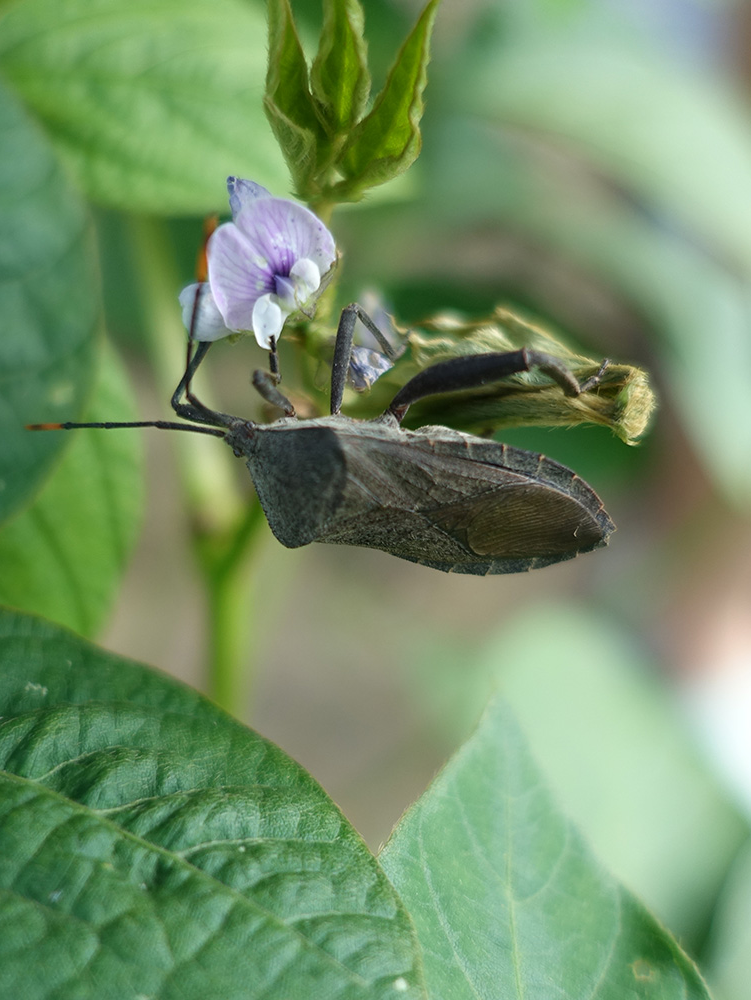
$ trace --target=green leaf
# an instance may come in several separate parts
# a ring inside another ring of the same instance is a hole
[[[521,241],[545,247],[559,265],[589,275],[623,297],[641,316],[657,341],[656,358],[663,363],[662,379],[680,412],[681,420],[708,474],[731,501],[746,510],[751,492],[751,463],[738,460],[739,455],[751,454],[751,417],[747,401],[751,395],[751,340],[748,336],[751,308],[748,278],[725,265],[684,232],[634,207],[613,182],[596,183],[545,154],[537,155],[504,134],[464,120],[453,119],[434,142],[442,163],[429,188],[431,218],[454,228],[448,241],[456,241],[479,225],[511,229]],[[473,184],[466,184],[466,163],[472,163]],[[689,169],[689,157],[675,168]],[[743,198],[751,202],[751,182]],[[412,256],[420,254],[420,246],[411,248]],[[544,306],[546,295],[537,300]]]
[[[100,309],[90,223],[82,203],[71,188],[44,138],[0,80],[0,249],[0,314],[4,331],[0,341],[0,522],[30,499],[64,444],[58,435],[28,433],[25,423],[70,419],[79,413],[91,383],[93,364],[93,340]]]
[[[0,602],[53,619],[85,634],[95,634],[107,613],[136,536],[143,501],[140,440],[137,432],[105,432],[93,430],[74,432],[62,461],[33,504],[4,525],[0,533]],[[84,416],[85,421],[134,420],[135,415],[125,374],[111,350],[103,358],[94,397]]]
[[[706,922],[732,859],[747,836],[747,825],[720,788],[713,773],[700,756],[670,694],[658,681],[659,669],[608,616],[592,612],[572,601],[536,606],[492,634],[468,666],[466,651],[446,651],[446,644],[420,651],[419,676],[428,711],[451,727],[452,740],[465,732],[492,690],[500,689],[521,723],[533,751],[558,799],[611,871],[648,905],[682,942],[698,947],[706,930]]]
[[[751,843],[747,843],[732,868],[713,916],[707,965],[707,975],[718,1000],[741,1000],[748,994],[748,985],[751,980]]]
[[[310,90],[308,65],[298,36],[288,0],[269,0],[269,51],[264,104],[267,116],[286,161],[298,193],[304,196],[316,171],[320,144],[326,141]]]
[[[185,687],[138,664],[112,656],[43,621],[5,612],[0,615],[0,769],[0,995],[28,1000],[104,1000],[146,996],[154,1000],[254,1000],[306,1000],[311,997],[353,1000],[423,997],[413,929],[401,904],[367,848],[314,780],[280,750]]]
[[[562,143],[646,204],[700,234],[708,248],[719,248],[747,268],[751,265],[751,204],[747,195],[751,184],[751,132],[747,109],[729,87],[721,85],[716,77],[683,67],[664,52],[630,42],[628,33],[568,34],[511,39],[502,28],[485,43],[484,56],[472,59],[458,83],[457,107],[471,99],[474,112]]]
[[[323,26],[318,52],[311,68],[311,80],[312,92],[319,104],[321,114],[330,133],[334,135],[348,132],[359,121],[365,110],[370,92],[371,79],[367,63],[367,48],[364,36],[363,10],[358,0],[325,0]]]
[[[427,67],[430,51],[430,38],[439,0],[430,0],[414,28],[402,47],[372,110],[354,130],[344,149],[339,166],[345,178],[340,187],[342,197],[359,198],[366,188],[381,184],[405,172],[418,156],[421,144],[419,124],[424,109],[423,94],[427,81]]]
[[[608,997],[664,1000],[709,997],[700,977],[690,960],[647,911],[611,876],[596,863],[576,830],[560,813],[550,792],[546,789],[510,713],[497,704],[490,707],[476,731],[403,818],[380,856],[382,865],[412,912],[425,956],[425,973],[430,994],[443,1000],[476,1000],[519,997],[529,1000],[557,998]]]
[[[226,209],[225,177],[229,174],[249,177],[269,187],[278,187],[285,177],[283,163],[267,125],[260,100],[266,64],[266,29],[261,6],[241,0],[44,0],[24,0],[8,9],[0,22],[0,71],[37,115],[78,182],[90,197],[107,206],[166,214]]]

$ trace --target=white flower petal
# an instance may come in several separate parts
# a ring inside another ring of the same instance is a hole
[[[227,180],[230,208],[234,220],[242,209],[260,197],[271,197],[270,191],[253,181],[231,176]]]
[[[227,328],[211,292],[208,282],[190,284],[181,291],[179,299],[182,309],[182,319],[191,338],[200,341],[214,341],[229,335],[232,331]],[[198,302],[196,307],[196,298],[198,294]]]
[[[268,350],[271,348],[271,337],[277,338],[281,332],[286,315],[278,303],[274,301],[272,295],[268,294],[258,298],[253,309],[252,320],[252,329],[258,343],[262,347]]]
[[[304,306],[307,301],[319,288],[321,281],[321,272],[317,265],[308,258],[301,258],[292,266],[289,277],[293,279],[295,290],[295,299],[298,306]]]

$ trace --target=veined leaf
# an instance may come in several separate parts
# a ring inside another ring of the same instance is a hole
[[[93,342],[101,308],[88,215],[45,140],[0,79],[0,259],[0,492],[0,522],[16,511],[32,497],[63,445],[60,435],[28,433],[23,426],[29,422],[66,420],[79,413],[90,387],[93,368]]]
[[[148,997],[152,1000],[254,1000],[309,1000],[387,1000],[424,998],[413,931],[405,911],[370,852],[315,781],[280,750],[185,687],[142,666],[108,654],[41,620],[5,612],[0,614],[0,918],[0,995],[35,1000],[95,997],[99,1000]]]
[[[430,38],[439,0],[430,0],[399,53],[385,84],[371,111],[355,129],[344,150],[339,166],[345,178],[340,184],[341,194],[355,200],[360,197],[366,188],[383,183],[406,171],[418,156],[421,144],[419,124],[424,109],[423,94],[427,81]]]
[[[496,1000],[500,997],[536,1000],[619,997],[643,1000],[709,1000],[699,973],[677,944],[644,908],[596,862],[572,825],[561,815],[543,782],[509,713],[495,704],[486,714],[475,734],[458,752],[419,801],[406,813],[380,856],[383,866],[412,912],[424,952],[426,979],[430,994],[443,1000]]]
[[[80,186],[92,199],[111,207],[164,214],[226,210],[224,179],[230,174],[249,177],[274,189],[285,177],[282,161],[263,114],[261,98],[266,62],[266,26],[261,5],[235,0],[26,0],[4,10],[0,24],[0,72],[36,114]]]
[[[61,462],[31,506],[19,513],[0,530],[0,602],[45,616],[85,634],[94,634],[107,612],[135,538],[141,512],[142,490],[139,434],[134,432],[109,433],[93,430],[69,433],[70,445]],[[112,350],[105,352],[93,400],[83,418],[87,420],[133,420],[135,415],[125,376]]]

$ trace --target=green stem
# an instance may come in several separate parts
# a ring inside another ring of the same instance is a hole
[[[196,538],[196,548],[208,587],[209,633],[208,659],[209,681],[209,695],[221,706],[239,716],[247,715],[252,674],[248,654],[252,632],[253,615],[251,595],[252,581],[251,567],[255,540],[258,536],[258,529],[263,523],[263,511],[256,500],[249,506],[232,539],[225,545],[217,546],[215,538]]]
[[[237,488],[232,456],[218,441],[197,435],[174,435],[186,507],[192,527],[191,541],[205,586],[208,618],[207,687],[217,702],[228,711],[238,714],[246,711],[251,639],[251,584],[250,560],[258,527],[264,518],[257,499],[245,499]],[[133,217],[128,224],[147,318],[150,357],[161,391],[168,400],[184,369],[186,334],[181,322],[175,293],[179,283],[164,224],[157,220]],[[206,399],[206,387],[202,384],[199,394]]]

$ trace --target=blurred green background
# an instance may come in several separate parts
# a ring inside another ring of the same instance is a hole
[[[722,0],[444,0],[436,23],[420,159],[403,179],[334,214],[333,229],[344,255],[339,305],[377,289],[403,323],[449,308],[480,317],[500,302],[549,327],[587,353],[634,363],[651,372],[661,403],[651,432],[639,448],[628,448],[603,429],[509,431],[502,439],[569,464],[595,487],[619,528],[608,549],[530,575],[481,579],[447,576],[374,552],[322,546],[287,552],[264,530],[250,570],[251,697],[235,711],[311,770],[374,848],[475,721],[491,689],[500,689],[512,704],[550,781],[605,863],[644,898],[700,962],[720,1000],[744,1000],[751,975],[751,444],[751,6]],[[4,157],[0,209],[12,220],[24,195],[13,188],[32,171],[88,200],[68,226],[83,237],[85,277],[69,277],[49,290],[48,323],[83,322],[90,345],[97,321],[84,315],[101,271],[106,333],[128,365],[136,400],[107,365],[94,405],[103,416],[165,417],[185,346],[175,295],[191,276],[205,211],[226,211],[224,176],[236,172],[289,195],[288,179],[261,112],[265,57],[264,4],[235,2],[129,5],[126,29],[119,3],[23,1],[0,6],[0,78],[11,96],[5,136],[18,136],[24,114],[33,123],[23,159]],[[225,465],[216,443],[145,432],[144,514],[136,549],[138,443],[39,443],[39,468],[57,463],[57,480],[24,488],[0,537],[0,599],[94,635],[104,645],[205,686],[205,597],[190,545],[184,465],[219,517],[224,476],[252,492],[243,468]],[[259,414],[247,376],[266,361],[254,343],[217,346],[201,374],[200,390],[229,413]],[[364,0],[371,62],[379,83],[420,7],[410,0]],[[2,353],[6,399],[10,397],[24,323],[5,312]],[[136,127],[118,127],[114,81],[136,82],[144,104]],[[114,44],[121,76],[106,77],[73,28],[89,17],[103,59]],[[73,366],[81,385],[53,381],[65,405],[90,395],[94,349]],[[168,30],[175,51],[157,69],[136,41],[144,25],[153,38]],[[161,86],[171,96],[173,115],[168,149],[158,148],[160,122],[148,100]],[[294,2],[304,40],[314,44],[321,22],[318,0]],[[40,240],[23,219],[5,228],[4,274],[16,265],[19,232]],[[284,345],[285,384],[294,385],[295,358]],[[77,202],[55,195],[73,218]],[[8,460],[27,461],[21,443]],[[85,449],[121,453],[92,459]],[[47,541],[57,532],[70,550]],[[122,38],[137,38],[124,57]]]

